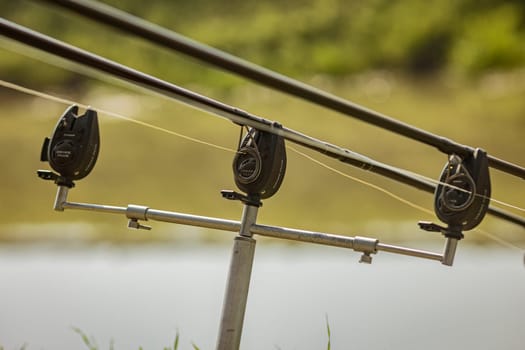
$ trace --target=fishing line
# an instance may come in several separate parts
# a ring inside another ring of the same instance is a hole
[[[359,183],[383,193],[390,197],[407,205],[420,211],[424,212],[433,216],[434,212],[417,204],[399,196],[391,192],[386,189],[374,184],[358,178],[343,172],[328,165],[302,152],[291,146],[287,146],[288,149],[312,162],[317,164],[325,168],[330,171],[340,175],[344,177]]]
[[[97,108],[98,111],[109,116],[124,120],[155,130],[179,137],[187,140],[193,142],[236,154],[236,150],[218,145],[188,136],[145,122],[121,115],[117,113]],[[313,162],[341,175],[379,191],[397,200],[423,212],[433,214],[431,211],[407,200],[402,198],[387,190],[378,186],[342,172],[323,163],[305,154],[290,146],[288,148]],[[80,107],[85,108],[89,108],[89,106],[78,102],[62,98],[28,88],[0,79],[0,85],[24,93],[67,105],[76,104]],[[426,181],[437,184],[441,184],[464,192],[470,193],[471,192],[463,189],[407,170],[399,169],[411,176],[418,177]],[[525,211],[525,209],[493,198],[488,198],[492,201],[501,205],[523,211]],[[477,194],[477,196],[486,197]]]
[[[236,150],[218,145],[202,140],[181,134],[171,130],[154,125],[149,123],[124,116],[120,114],[80,103],[70,100],[58,97],[28,88],[12,83],[0,79],[0,85],[6,88],[9,88],[24,93],[49,100],[59,103],[69,105],[75,104],[84,109],[93,108],[103,114],[130,122],[155,130],[169,134],[193,142],[204,145],[224,151],[235,153],[237,152]]]
[[[376,185],[342,172],[336,169],[331,167],[324,163],[313,158],[291,146],[287,146],[287,148],[309,160],[329,170],[381,192],[399,201],[419,210],[427,213],[433,215],[433,212],[416,204],[396,195],[389,191]],[[180,137],[188,140],[231,152],[236,153],[237,151],[183,135],[179,133],[128,117],[113,112],[95,108],[98,111],[104,114],[131,122],[156,130]],[[73,101],[28,88],[0,79],[0,84],[4,87],[9,88],[24,93],[56,102],[68,105],[75,104],[85,109],[89,108],[90,106]]]
[[[406,204],[412,207],[423,211],[428,213],[426,209],[414,203],[405,202],[405,200],[383,188],[360,179],[347,174],[329,166],[328,165],[309,156],[305,154],[290,146],[286,146],[291,150],[296,153],[329,170],[334,172],[382,192],[389,196]],[[466,193],[471,194],[471,191],[466,190],[462,188],[421,175],[407,170],[400,169],[408,174],[408,175],[418,177],[424,180],[431,182],[435,184],[440,184],[444,186],[459,190]],[[491,200],[492,201],[501,205],[525,212],[525,209],[515,205],[510,204],[500,200],[478,194],[474,194],[475,196]]]
[[[431,183],[435,185],[440,185],[462,192],[466,193],[470,195],[473,192],[463,188],[455,186],[449,183],[443,182],[433,178],[428,177],[424,175],[417,173],[404,169],[399,168],[398,171],[403,173],[407,176],[417,178],[424,181]],[[496,199],[495,198],[482,195],[483,194],[474,193],[474,196],[480,198],[487,199],[494,203],[510,208],[520,211],[525,212],[525,208]]]
[[[291,146],[287,146],[287,148],[309,160],[333,172],[381,192],[411,207],[419,210],[428,214],[433,215],[432,211],[420,206],[401,197],[381,187],[350,175],[331,167],[324,163],[313,158]],[[157,126],[112,112],[101,109],[95,108],[99,112],[116,118],[124,120],[159,131],[183,138],[187,140],[230,152],[236,153],[238,151],[200,140]],[[68,105],[75,104],[85,109],[91,107],[78,102],[55,96],[42,92],[28,88],[0,79],[0,83],[3,87],[8,88],[27,94],[42,98],[59,103]]]
[[[384,188],[353,176],[332,167],[302,152],[291,146],[287,146],[288,149],[301,156],[332,172],[359,183],[378,191],[398,201],[424,213],[434,216],[434,212],[431,210],[419,205],[392,192]],[[523,252],[525,251],[524,249],[489,232],[476,227],[473,231],[477,232],[494,241],[506,247]]]
[[[506,247],[521,252],[519,253],[523,253],[525,250],[519,246],[512,243],[484,230],[479,228],[476,228],[472,231],[479,233],[488,238]]]
[[[386,189],[338,170],[302,152],[291,146],[287,146],[288,149],[312,162],[321,166],[332,172],[376,190],[392,198],[413,208],[430,215],[435,215],[432,211],[406,199],[401,197]],[[236,153],[237,151],[232,149],[194,138],[148,123],[124,116],[120,114],[102,109],[95,108],[100,113],[130,122],[155,130],[185,139],[189,141],[225,151]],[[0,85],[13,90],[59,103],[69,105],[75,104],[85,109],[90,108],[90,106],[70,100],[28,88],[0,79]],[[488,238],[493,240],[509,248],[515,249],[521,252],[524,250],[518,246],[484,230],[477,228],[473,231],[480,233]],[[514,207],[514,206],[507,204],[509,206]]]
[[[515,209],[521,211],[525,212],[525,208],[524,208],[514,205],[492,198],[490,198],[490,200],[503,206],[504,206]],[[477,196],[483,197],[485,196],[478,195]]]

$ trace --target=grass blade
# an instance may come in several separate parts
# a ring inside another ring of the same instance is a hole
[[[331,348],[331,332],[328,317],[326,314],[326,321],[327,333],[328,337],[327,350],[330,350]]]
[[[94,341],[90,340],[88,336],[80,329],[76,327],[72,327],[72,328],[76,333],[80,335],[84,343],[88,348],[90,350],[98,350],[98,348],[95,343]]]
[[[173,350],[177,350],[179,345],[179,339],[180,335],[178,330],[177,329],[176,337],[174,343]]]

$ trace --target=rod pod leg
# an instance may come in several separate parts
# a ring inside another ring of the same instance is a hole
[[[229,274],[223,304],[223,308],[219,333],[216,350],[235,350],[239,349],[246,306],[256,243],[256,240],[251,237],[250,228],[255,223],[257,215],[258,207],[250,205],[245,205],[239,234],[234,239],[234,244],[231,258]]]

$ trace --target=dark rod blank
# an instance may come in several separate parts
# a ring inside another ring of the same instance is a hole
[[[202,44],[162,27],[156,25],[117,9],[94,1],[70,0],[39,0],[61,6],[82,15],[99,22],[187,55],[206,63],[243,77],[276,90],[283,92],[346,115],[434,147],[446,154],[456,154],[464,156],[473,152],[474,148],[460,144],[451,140],[415,127],[400,121],[308,85],[209,46]],[[512,175],[525,179],[525,168],[501,159],[489,155],[489,166]]]

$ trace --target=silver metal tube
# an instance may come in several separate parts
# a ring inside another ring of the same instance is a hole
[[[303,230],[293,229],[281,227],[268,226],[255,224],[256,225],[251,226],[250,232],[263,236],[297,241],[345,248],[353,249],[354,238],[350,237]]]
[[[356,238],[352,237],[309,231],[278,227],[255,224],[251,228],[251,232],[258,235],[270,237],[324,245],[337,247],[353,249],[357,251],[369,251],[373,253],[372,245],[366,245],[365,250],[355,246]],[[441,254],[432,252],[397,246],[378,242],[374,245],[376,250],[433,260],[442,261],[443,257]],[[369,239],[372,241],[376,242],[376,239]],[[358,237],[363,241],[364,237]]]
[[[448,266],[452,266],[454,261],[457,246],[458,242],[458,239],[452,238],[448,238],[447,236],[443,255],[443,257],[442,264]]]
[[[382,243],[378,243],[376,247],[378,251],[383,251],[398,254],[428,259],[433,260],[442,261],[443,257],[441,254],[420,250],[409,248],[396,246]]]
[[[192,226],[196,226],[221,230],[236,232],[240,230],[241,224],[237,221],[208,217],[153,209],[132,205],[124,207],[83,203],[71,202],[64,202],[61,207],[65,209],[83,210],[115,214],[123,214],[127,217],[134,216],[140,216],[136,219],[150,220],[173,223]],[[137,208],[144,208],[145,213],[138,215],[139,212]]]
[[[63,209],[68,209],[83,210],[99,212],[114,214],[126,214],[127,207],[121,207],[105,205],[93,204],[84,203],[68,202],[64,202],[63,205]]]
[[[54,210],[59,211],[64,211],[64,204],[67,200],[68,193],[69,189],[67,186],[58,186],[54,206]]]
[[[149,208],[145,206],[135,205],[130,204],[126,209],[126,217],[130,219],[137,220],[147,220],[147,212]]]
[[[255,225],[256,220],[258,211],[258,207],[257,206],[249,205],[244,205],[241,223],[239,234],[246,237],[251,237],[252,235],[251,231],[250,231],[252,226]]]
[[[239,232],[241,227],[241,223],[237,221],[216,218],[201,216],[165,211],[152,209],[148,209],[146,213],[147,220],[153,220],[180,224],[222,230],[234,232]]]
[[[256,242],[251,236],[250,227],[254,225],[257,217],[258,207],[246,205],[244,207],[239,235],[235,237],[234,242],[227,285],[223,304],[223,308],[216,350],[239,350],[248,295]]]
[[[56,210],[72,209],[94,211],[115,214],[123,214],[128,217],[131,215],[140,219],[152,220],[207,228],[241,233],[241,235],[249,237],[255,234],[263,236],[309,243],[352,249],[357,251],[366,252],[360,247],[354,247],[357,238],[311,231],[255,224],[256,211],[245,208],[244,216],[248,217],[244,226],[238,221],[166,211],[158,210],[140,206],[132,205],[124,207],[82,203],[66,202],[60,202],[66,198],[68,189],[59,187],[55,204]],[[375,247],[377,251],[381,251],[439,261],[450,266],[453,262],[457,242],[447,238],[445,249],[443,254],[403,247],[377,242]],[[375,253],[371,249],[365,249],[370,253]],[[256,208],[251,205],[246,208]]]
[[[369,254],[375,254],[377,251],[377,246],[379,242],[378,239],[365,237],[356,236],[354,239],[354,245],[353,249],[357,251],[363,252]]]

